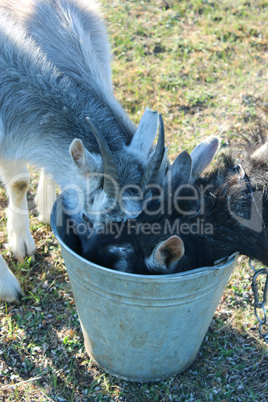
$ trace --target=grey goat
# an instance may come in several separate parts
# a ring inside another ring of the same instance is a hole
[[[55,181],[60,185],[64,194],[65,210],[76,219],[90,221],[93,226],[110,221],[121,221],[138,216],[141,210],[141,199],[136,195],[139,188],[144,188],[149,183],[162,181],[165,164],[163,132],[159,134],[158,143],[154,151],[152,145],[158,131],[159,119],[158,113],[146,109],[137,130],[114,97],[111,77],[110,58],[110,48],[104,23],[97,5],[94,1],[74,0],[13,0],[0,2],[0,174],[9,198],[7,222],[9,244],[15,256],[20,260],[34,253],[35,245],[29,230],[28,211],[26,195],[29,179],[28,162],[43,170],[39,187],[37,201],[41,219],[48,220]],[[22,293],[19,284],[0,255],[0,301],[16,301]]]

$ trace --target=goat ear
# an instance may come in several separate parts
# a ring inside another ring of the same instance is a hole
[[[85,173],[96,171],[98,167],[97,162],[94,158],[86,149],[83,144],[82,140],[75,138],[72,142],[69,148],[69,151],[71,156],[77,167]]]
[[[86,164],[86,160],[85,149],[83,143],[80,139],[74,139],[71,144],[69,148],[69,151],[72,158],[75,163],[78,167],[80,169],[84,169],[84,168]]]
[[[137,129],[129,146],[129,150],[136,152],[146,161],[147,161],[149,153],[153,143],[158,131],[159,120],[158,113],[151,110],[147,107],[141,119]]]
[[[208,166],[212,160],[219,147],[219,139],[216,137],[208,137],[207,139],[195,147],[191,154],[192,162],[192,175],[193,179],[197,178]]]
[[[254,151],[254,152],[251,156],[252,159],[265,160],[267,160],[268,156],[268,143],[265,143]]]
[[[152,270],[165,272],[180,260],[184,254],[184,244],[182,240],[179,236],[174,235],[157,245],[154,250],[150,259],[151,259],[150,269]]]
[[[179,187],[179,186],[188,184],[190,180],[192,171],[192,160],[190,155],[185,151],[183,151],[183,152],[179,154],[170,168],[167,174],[164,182],[164,186],[167,186],[171,181],[172,183],[172,191]]]

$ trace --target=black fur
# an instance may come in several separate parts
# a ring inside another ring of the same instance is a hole
[[[251,158],[252,153],[265,142],[267,127],[265,123],[259,123],[256,130],[252,132],[251,141],[243,149],[232,147],[232,152],[220,154],[216,168],[204,177],[197,179],[194,183],[194,187],[198,192],[202,188],[207,188],[203,197],[198,200],[182,200],[181,195],[191,195],[193,191],[191,187],[184,188],[180,194],[179,205],[183,211],[196,211],[188,216],[176,210],[175,204],[168,210],[169,195],[165,200],[165,212],[150,215],[144,212],[135,220],[125,222],[116,226],[112,224],[105,226],[100,233],[94,232],[80,237],[79,253],[89,260],[106,267],[138,274],[167,273],[180,272],[205,266],[212,266],[216,260],[228,256],[237,251],[241,254],[268,264],[268,202],[267,198],[268,174],[268,155],[264,155],[258,159]],[[156,245],[172,235],[179,235],[184,242],[185,254],[172,269],[167,269],[160,272],[152,272],[146,264]],[[255,228],[250,221],[253,207],[257,218],[263,217]],[[148,208],[150,213],[160,207],[160,200],[152,200]],[[181,229],[185,223],[191,229],[192,233],[183,233],[176,225],[177,223]],[[255,209],[254,199],[257,195],[261,195],[260,201]],[[153,225],[159,225],[159,233],[152,233]],[[240,221],[240,217],[250,223],[249,228]],[[204,227],[213,229],[202,232],[202,223]],[[240,155],[238,159],[233,156],[239,151]],[[199,226],[199,233],[192,232]],[[175,231],[171,231],[175,223]],[[202,201],[205,205],[202,211]],[[116,232],[122,231],[118,236]]]

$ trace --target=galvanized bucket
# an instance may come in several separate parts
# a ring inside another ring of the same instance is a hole
[[[66,246],[66,219],[62,211],[62,201],[60,196],[54,206],[51,217],[51,223],[53,231],[60,244],[70,280],[85,342],[85,347],[90,357],[108,373],[132,381],[156,381],[175,375],[189,367],[196,357],[220,299],[237,260],[238,254],[231,256],[224,262],[212,267],[202,268],[179,274],[156,276],[137,275],[114,271],[94,264],[84,259]]]

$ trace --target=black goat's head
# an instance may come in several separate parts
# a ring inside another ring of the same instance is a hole
[[[154,274],[175,272],[180,261],[184,261],[185,247],[185,241],[179,230],[178,223],[183,222],[185,227],[196,223],[193,217],[200,208],[201,202],[199,195],[203,197],[206,195],[197,193],[200,189],[195,185],[196,179],[209,164],[217,151],[219,144],[218,138],[212,137],[198,145],[190,155],[186,152],[182,152],[176,159],[166,175],[162,187],[152,186],[150,198],[146,199],[142,213],[137,218],[120,223],[114,222],[95,228],[82,229],[83,233],[76,233],[80,240],[80,253],[89,260],[106,267],[118,270],[143,274],[154,273]]]

